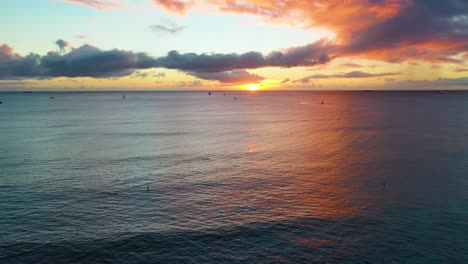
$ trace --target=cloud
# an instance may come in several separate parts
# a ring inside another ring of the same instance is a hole
[[[23,57],[18,54],[14,53],[12,48],[6,44],[3,44],[0,48],[0,79],[7,79],[14,80],[28,77],[37,78],[41,78],[42,74],[40,67],[38,67],[40,58],[40,56],[36,54],[30,54],[24,57]]]
[[[15,60],[21,58],[21,57],[19,54],[13,53],[13,48],[6,44],[4,44],[0,46],[0,62],[4,61]]]
[[[166,76],[166,73],[162,72],[157,72],[139,71],[138,70],[134,72],[130,75],[130,79],[131,78],[143,79],[149,77],[161,78]]]
[[[461,61],[452,57],[468,49],[468,2],[465,0],[449,0],[445,1],[431,0],[415,0],[395,15],[385,20],[371,25],[364,30],[355,33],[353,38],[349,41],[343,49],[344,53],[370,55],[374,57],[390,61],[400,61],[410,58],[424,59],[424,60],[454,63]]]
[[[378,23],[373,24],[365,30],[359,32],[348,45],[348,49],[356,51],[373,49],[394,47],[401,44],[412,44],[436,41],[438,42],[457,41],[464,42],[468,40],[468,20],[467,16],[468,10],[468,3],[464,0],[449,0],[445,1],[433,0],[414,0],[413,3],[405,7],[396,15],[388,19]]]
[[[468,68],[456,68],[452,71],[459,73],[464,72],[468,72]]]
[[[358,68],[362,67],[361,65],[353,63],[344,63],[340,65],[341,67],[354,68]]]
[[[79,35],[74,35],[75,38],[83,40],[86,39],[90,38],[89,37],[85,35],[81,35],[77,34]]]
[[[108,10],[117,8],[121,6],[119,2],[114,0],[62,0],[60,1],[79,4],[90,7],[100,10]]]
[[[412,80],[396,82],[390,83],[383,86],[384,89],[412,90],[434,90],[457,89],[468,89],[468,77],[464,77],[462,78],[442,78],[435,80]]]
[[[201,54],[189,53],[181,54],[176,51],[169,52],[167,56],[156,59],[156,64],[163,68],[175,69],[192,72],[216,72],[229,71],[237,69],[252,69],[266,67],[283,67],[310,66],[327,63],[335,56],[331,54],[333,48],[327,40],[321,40],[305,46],[289,48],[281,51],[275,51],[265,55],[261,53],[253,51],[241,54],[232,53],[230,54]]]
[[[319,79],[338,78],[364,78],[379,77],[390,76],[399,75],[400,73],[389,72],[383,73],[370,73],[359,71],[353,71],[351,72],[346,73],[330,74],[317,74],[305,77],[295,81],[296,82],[301,82],[306,83],[310,79]]]
[[[251,74],[245,70],[232,70],[234,71],[214,72],[188,72],[188,73],[201,79],[210,80],[215,80],[221,83],[255,83],[263,80],[264,78],[260,76],[255,74]]]
[[[1,88],[5,88],[22,87],[29,86],[37,84],[37,82],[27,81],[21,80],[17,80],[19,81],[0,81],[0,86]]]
[[[58,46],[59,50],[60,53],[64,53],[66,50],[66,49],[70,47],[70,43],[64,40],[60,39],[59,39],[54,43]]]
[[[196,5],[206,7],[223,12],[231,12],[258,16],[281,23],[305,25],[307,27],[316,27],[329,29],[335,33],[340,49],[337,55],[342,56],[357,55],[365,58],[378,59],[390,62],[399,62],[411,59],[415,59],[443,63],[461,63],[455,56],[468,50],[468,0],[355,0],[351,1],[335,0],[311,0],[307,1],[287,0],[257,0],[253,1],[239,0],[218,0],[180,1],[162,0],[153,2],[166,7],[169,11],[184,12],[189,8]]]
[[[193,4],[189,1],[171,0],[153,0],[154,3],[158,5],[162,6],[168,10],[171,11],[179,13],[184,13],[188,7],[189,7]]]
[[[202,86],[203,86],[202,82],[198,80],[194,81],[186,82],[179,82],[176,84],[176,88],[196,88]]]
[[[150,29],[154,32],[160,32],[174,34],[182,31],[186,28],[183,26],[182,26],[170,21],[161,21],[161,23],[160,24],[150,25]]]
[[[176,13],[186,13],[190,8],[200,7],[204,10],[245,14],[259,16],[267,20],[273,20],[278,23],[295,24],[307,27],[324,28],[334,32],[336,36],[335,55],[342,57],[347,56],[356,56],[364,58],[381,60],[394,63],[410,60],[424,60],[436,63],[461,63],[460,54],[465,53],[466,59],[468,47],[468,0],[355,0],[351,1],[335,0],[311,0],[307,1],[287,0],[234,0],[152,0],[154,4]],[[104,10],[121,6],[121,0],[61,0],[81,4]],[[154,31],[173,33],[178,32],[182,28],[161,24],[156,24],[151,27]]]
[[[65,54],[59,54],[55,52],[50,52],[44,56],[32,53],[24,57],[17,55],[12,55],[12,50],[7,53],[1,53],[0,57],[6,57],[6,60],[0,60],[0,79],[35,78],[68,77],[96,77],[100,78],[107,77],[124,76],[130,74],[135,69],[143,69],[152,67],[152,61],[154,60],[144,53],[136,53],[118,50],[103,51],[89,45],[84,45]]]
[[[104,78],[126,76],[137,70],[153,68],[163,68],[179,70],[202,79],[215,80],[222,82],[238,82],[243,81],[254,82],[264,79],[256,74],[250,74],[244,69],[251,69],[267,67],[284,67],[307,66],[326,63],[333,57],[330,53],[333,48],[324,39],[305,46],[295,47],[273,52],[266,55],[254,51],[241,54],[204,54],[186,53],[182,54],[174,50],[162,57],[151,57],[145,53],[119,50],[117,49],[104,51],[89,45],[84,45],[65,54],[50,52],[44,56],[33,54],[23,57],[14,53],[12,48],[4,44],[0,50],[0,75],[0,79],[35,78],[70,77],[89,77]],[[58,47],[66,47],[64,43],[60,42]]]
[[[144,53],[135,53],[130,51],[126,51],[114,49],[115,50],[104,51],[89,45],[84,45],[64,55],[50,55],[42,57],[40,66],[44,69],[46,76],[53,77],[65,76],[66,77],[114,77],[127,75],[137,69],[144,69],[152,67],[153,59]]]
[[[310,83],[310,82],[312,78],[312,76],[308,76],[297,80],[294,80],[293,83],[301,83],[305,84]]]

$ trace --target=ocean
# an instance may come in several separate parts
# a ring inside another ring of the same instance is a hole
[[[241,92],[221,92],[132,92],[108,92],[0,93],[0,177],[0,263],[468,263],[468,92],[327,92],[273,91]]]

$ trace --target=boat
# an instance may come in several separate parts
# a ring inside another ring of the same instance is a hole
[[[126,98],[126,95],[124,94],[123,93],[122,98]]]
[[[208,95],[211,95],[211,91],[209,91]]]

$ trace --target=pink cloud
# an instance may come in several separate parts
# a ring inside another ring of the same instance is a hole
[[[74,35],[75,38],[80,39],[82,40],[90,38],[86,35]]]
[[[117,8],[121,6],[122,5],[118,2],[120,1],[110,0],[61,0],[59,1],[74,3],[79,4],[90,7],[100,10],[108,10]]]
[[[4,44],[0,46],[0,61],[7,61],[12,60],[19,59],[22,57],[18,54],[14,53],[13,48],[7,44]]]

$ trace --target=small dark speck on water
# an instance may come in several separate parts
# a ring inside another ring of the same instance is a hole
[[[386,188],[386,186],[387,184],[385,180],[383,183],[382,181],[382,190],[385,190]]]
[[[56,97],[49,97],[50,99],[54,99]]]

